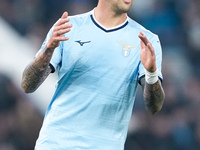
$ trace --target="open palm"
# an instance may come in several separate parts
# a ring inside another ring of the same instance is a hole
[[[156,58],[153,46],[152,45],[147,38],[141,31],[138,36],[141,40],[140,41],[141,47],[140,58],[143,65],[147,71],[152,72],[156,71],[157,67],[156,69]]]

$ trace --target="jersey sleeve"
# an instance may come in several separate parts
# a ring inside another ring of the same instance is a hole
[[[56,69],[61,61],[62,49],[62,44],[60,44],[54,51],[52,57],[50,61],[50,64],[49,64],[52,69],[52,73],[55,72]],[[37,57],[41,50],[45,47],[49,40],[51,36],[52,32],[54,28],[54,25],[49,31],[42,45],[37,53],[36,52],[35,58]]]
[[[155,35],[153,39],[152,37],[152,40],[149,41],[153,44],[152,45],[154,48],[155,53],[156,57],[156,64],[158,71],[158,76],[162,82],[163,79],[162,72],[161,73],[162,67],[162,50],[161,46],[160,41],[157,35]],[[145,69],[142,63],[140,61],[139,70],[139,74],[138,79],[139,77],[138,81],[140,81],[141,78],[145,76]]]

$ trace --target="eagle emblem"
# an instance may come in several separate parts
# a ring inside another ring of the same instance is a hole
[[[122,53],[122,54],[124,57],[128,57],[129,56],[131,52],[131,48],[135,47],[137,46],[131,45],[126,45],[125,43],[119,42],[117,42],[123,46]]]

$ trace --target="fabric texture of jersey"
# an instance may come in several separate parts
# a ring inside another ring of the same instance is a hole
[[[40,150],[48,149],[49,150],[123,150],[127,134],[128,127],[136,94],[139,79],[143,76],[145,72],[144,67],[141,63],[140,58],[140,40],[138,35],[141,30],[147,37],[154,47],[156,56],[156,62],[160,78],[162,78],[161,72],[162,52],[158,36],[150,32],[128,17],[126,21],[121,25],[111,29],[107,29],[97,22],[93,15],[93,11],[87,13],[70,17],[70,22],[73,26],[70,32],[64,35],[70,38],[68,41],[61,42],[60,46],[56,48],[50,62],[54,69],[58,69],[58,80],[55,93],[46,112],[45,119],[38,138],[35,149]],[[45,46],[52,32],[53,26],[48,34],[44,43],[41,49]]]

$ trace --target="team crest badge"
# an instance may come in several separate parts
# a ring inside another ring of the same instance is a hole
[[[124,57],[128,57],[129,56],[131,52],[131,48],[135,47],[137,46],[131,45],[127,45],[121,42],[117,42],[123,46],[122,53],[122,54]]]

